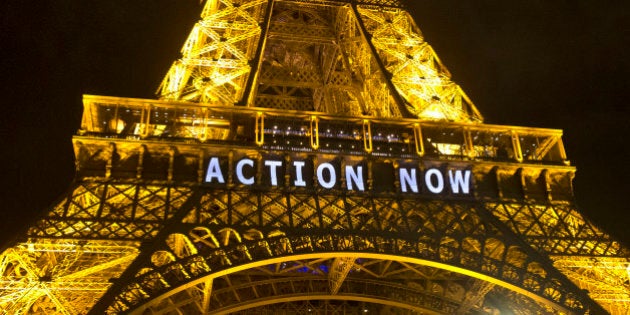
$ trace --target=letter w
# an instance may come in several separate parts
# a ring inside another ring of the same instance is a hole
[[[471,170],[465,170],[463,176],[461,170],[456,170],[454,173],[452,169],[448,171],[451,188],[453,193],[458,194],[461,189],[464,194],[469,194],[470,188],[470,180]]]

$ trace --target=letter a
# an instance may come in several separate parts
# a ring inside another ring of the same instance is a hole
[[[206,177],[204,182],[211,183],[214,178],[216,178],[217,179],[219,183],[225,183],[223,175],[220,168],[219,159],[216,157],[212,157],[209,162]]]

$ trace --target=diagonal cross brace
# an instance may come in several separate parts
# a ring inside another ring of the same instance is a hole
[[[127,268],[92,308],[87,314],[92,315],[101,314],[105,314],[107,309],[115,300],[117,296],[121,294],[125,286],[126,281],[133,278],[141,269],[146,262],[150,260],[152,254],[164,243],[167,238],[195,205],[199,204],[200,200],[203,195],[203,190],[198,188],[193,190],[192,194],[184,203],[173,217],[166,222],[164,226],[151,242],[146,246],[141,247],[141,252],[131,264]]]
[[[336,295],[347,276],[350,271],[354,265],[355,257],[339,257],[334,259],[328,276],[328,280],[330,288],[331,295]]]

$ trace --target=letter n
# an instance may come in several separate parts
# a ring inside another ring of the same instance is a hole
[[[349,190],[353,190],[353,183],[356,184],[358,190],[360,191],[364,191],[364,186],[363,177],[362,166],[357,166],[357,170],[356,171],[349,165],[348,164],[345,168],[346,176],[346,181],[347,189]]]
[[[411,192],[418,193],[418,187],[416,177],[416,170],[415,168],[409,169],[411,170],[404,168],[400,168],[399,171],[399,175],[401,190],[403,192],[407,192],[407,187],[411,188]],[[408,172],[411,171],[411,173]]]

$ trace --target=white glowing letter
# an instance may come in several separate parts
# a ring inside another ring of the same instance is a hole
[[[410,187],[412,192],[417,193],[418,191],[418,187],[416,177],[416,169],[414,168],[411,169],[411,174],[409,174],[409,169],[404,168],[400,168],[399,170],[401,190],[403,192],[407,192],[407,186],[409,186]]]
[[[221,170],[218,157],[212,157],[209,162],[205,180],[205,182],[211,183],[214,178],[216,178],[217,179],[219,183],[225,183],[224,178],[222,173]]]
[[[255,166],[254,165],[254,161],[246,158],[239,161],[236,165],[236,174],[239,181],[243,184],[248,185],[252,185],[254,182],[254,177],[246,178],[244,177],[243,173],[243,169],[244,165],[248,165],[251,167]]]
[[[276,169],[282,165],[282,161],[269,160],[264,162],[265,166],[269,166],[270,168],[271,185],[274,186],[278,186],[277,173]]]
[[[351,167],[353,166],[347,166],[345,167],[346,175],[346,181],[347,189],[349,190],[353,190],[353,181],[357,187],[359,191],[364,191],[364,186],[363,177],[362,166],[357,166],[357,169],[355,173],[355,170]]]
[[[459,188],[461,187],[463,193],[468,194],[470,190],[470,179],[471,171],[465,169],[463,177],[461,169],[454,172],[450,169],[448,173],[452,192],[456,194],[459,193]]]
[[[336,173],[334,168],[332,164],[328,163],[323,163],[317,167],[317,178],[319,183],[322,187],[330,189],[331,188],[336,184]],[[330,175],[329,181],[325,181],[323,177],[323,173],[324,169],[327,169]]]
[[[437,169],[433,168],[426,171],[425,176],[425,181],[426,185],[430,192],[434,193],[435,194],[440,193],[443,191],[444,185],[444,181],[442,173]],[[437,185],[433,185],[431,178],[433,175],[436,179],[437,183]]]
[[[295,166],[296,174],[296,178],[294,182],[294,186],[305,187],[306,183],[303,179],[302,173],[302,169],[306,162],[302,161],[294,161],[293,164]]]

